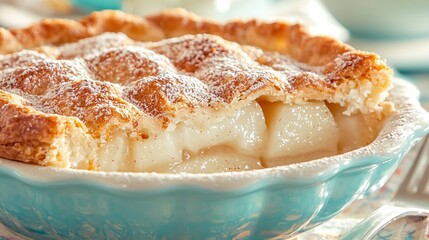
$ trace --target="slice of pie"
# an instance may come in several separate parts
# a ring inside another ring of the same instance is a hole
[[[184,172],[215,172],[248,170],[290,164],[343,153],[369,144],[377,135],[384,120],[394,108],[385,100],[391,81],[392,72],[376,54],[360,51],[328,37],[310,35],[302,25],[283,22],[234,21],[223,24],[203,19],[184,11],[175,9],[143,18],[115,11],[96,12],[78,21],[68,20],[45,20],[23,29],[0,29],[0,141],[0,157],[40,165],[103,171]]]

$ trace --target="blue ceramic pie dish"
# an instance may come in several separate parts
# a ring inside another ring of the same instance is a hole
[[[396,80],[394,88],[390,92],[390,100],[394,102],[398,112],[387,120],[377,139],[369,145],[345,154],[292,165],[251,171],[209,174],[108,173],[35,166],[7,160],[0,158],[0,222],[20,234],[35,239],[263,239],[272,238],[281,239],[307,230],[330,219],[358,198],[375,191],[387,181],[410,148],[429,131],[429,115],[420,105],[417,99],[418,91],[411,85],[402,80]]]

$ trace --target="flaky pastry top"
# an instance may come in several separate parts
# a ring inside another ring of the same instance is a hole
[[[195,115],[227,112],[252,100],[279,101],[290,103],[298,103],[315,100],[337,103],[345,107],[348,113],[359,111],[366,113],[378,111],[391,83],[391,71],[376,54],[360,51],[329,37],[310,35],[304,26],[280,21],[266,22],[255,20],[220,23],[203,19],[178,8],[143,18],[116,11],[96,12],[80,20],[48,19],[25,28],[15,29],[0,29],[0,123],[0,146],[15,146],[17,150],[27,147],[30,155],[34,155],[34,146],[49,146],[56,137],[66,134],[72,128],[80,128],[95,138],[100,138],[107,130],[121,126],[136,130],[143,139],[150,126],[166,129],[178,122],[185,121]],[[2,153],[8,157],[22,159],[20,153]],[[37,158],[43,161],[43,148],[42,153]]]

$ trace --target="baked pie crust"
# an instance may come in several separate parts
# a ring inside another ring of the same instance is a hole
[[[176,9],[145,17],[139,17],[116,11],[95,12],[79,21],[60,19],[48,19],[22,29],[0,29],[0,157],[40,165],[109,171],[205,172],[244,170],[288,164],[345,152],[369,143],[376,136],[384,118],[393,110],[392,105],[385,101],[392,79],[392,72],[376,54],[357,50],[332,38],[310,35],[304,26],[281,21],[267,22],[255,20],[222,23],[206,20],[180,9]]]

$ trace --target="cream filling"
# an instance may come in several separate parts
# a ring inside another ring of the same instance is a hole
[[[94,170],[109,171],[165,172],[194,172],[205,173],[248,170],[290,164],[338,154],[339,147],[344,148],[344,143],[339,143],[349,136],[354,136],[363,134],[350,122],[359,121],[352,116],[343,118],[337,116],[336,119],[323,101],[294,105],[279,103],[258,102],[254,101],[248,105],[234,111],[231,116],[223,118],[211,118],[202,115],[202,121],[197,125],[179,123],[175,129],[161,132],[150,135],[148,139],[139,139],[128,137],[122,130],[118,130],[109,141],[99,146],[94,164],[90,164]],[[351,147],[355,147],[360,144],[353,143]],[[341,129],[345,126],[353,129]]]
[[[269,167],[284,165],[337,154],[338,134],[337,126],[331,113],[323,101],[318,102],[310,102],[298,105],[289,105],[278,102],[276,103],[262,103],[266,118],[267,132],[266,145],[262,155],[264,160],[264,166]]]

